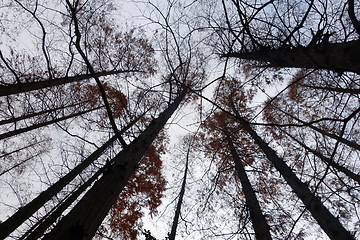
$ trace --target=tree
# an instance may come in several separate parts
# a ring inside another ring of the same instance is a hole
[[[337,140],[350,154],[359,149],[358,144],[354,141],[356,138],[356,132],[344,135],[350,129],[354,129],[357,123],[355,119],[357,114],[356,97],[350,92],[343,92],[342,96],[336,94],[330,96],[326,89],[309,87],[307,81],[323,80],[323,76],[319,74],[312,74],[292,85],[287,93],[274,99],[267,107],[264,117],[267,122],[272,122],[275,127],[275,123],[280,132],[273,128],[274,137],[278,139],[284,137],[289,137],[298,144],[337,170],[343,173],[357,182],[358,176],[350,170],[341,165],[347,162],[343,156],[339,157],[340,164],[336,162],[337,155],[326,157],[320,146],[335,144]],[[310,134],[312,129],[312,134],[320,133],[324,136],[323,140],[319,138],[316,139],[316,145],[307,140],[302,137],[304,131]],[[282,122],[279,122],[278,117],[274,118],[275,111],[281,116]],[[333,84],[341,84],[341,79],[336,79]],[[339,106],[335,111],[330,109],[334,105]],[[343,134],[338,130],[340,126],[344,129]],[[310,94],[312,98],[307,98],[301,97]],[[314,99],[319,103],[314,107]],[[353,139],[346,139],[351,136]],[[308,111],[310,107],[313,111]],[[301,116],[301,119],[295,115]],[[314,145],[312,149],[310,145]],[[292,107],[287,106],[292,105]]]
[[[230,158],[232,161],[237,173],[237,178],[240,182],[242,187],[242,192],[245,198],[245,205],[250,213],[250,217],[257,240],[258,239],[272,239],[270,232],[270,228],[263,214],[251,183],[250,182],[245,169],[244,165],[251,165],[255,161],[252,158],[252,153],[256,151],[246,137],[244,138],[243,132],[237,131],[235,122],[231,118],[230,120],[225,112],[214,112],[204,125],[207,135],[211,135],[202,141],[210,142],[208,147],[211,153],[216,152],[220,155],[221,165],[224,165],[225,159]],[[251,115],[250,111],[246,109],[246,103],[251,101],[253,95],[250,90],[246,93],[241,86],[235,79],[223,79],[219,85],[217,97],[218,102],[224,105],[228,105],[232,103],[236,103],[238,107],[242,109],[244,114]],[[245,156],[243,161],[237,152],[237,147],[232,139],[236,139],[236,142],[243,147],[241,147],[241,156]]]
[[[354,72],[359,74],[358,64],[355,58],[359,53],[360,47],[358,26],[359,22],[356,18],[355,13],[358,6],[354,6],[354,1],[327,1],[321,2],[311,1],[307,3],[294,1],[278,5],[275,1],[266,1],[259,3],[243,1],[222,1],[222,11],[225,16],[224,23],[219,23],[220,28],[218,32],[223,43],[223,57],[235,58],[258,61],[269,67],[290,67],[320,69],[325,69],[337,72]],[[351,20],[345,18],[344,9],[348,9],[347,13]],[[334,10],[333,7],[343,11]]]
[[[185,168],[180,190],[174,216],[172,223],[171,230],[168,236],[168,239],[171,240],[175,240],[177,229],[181,212],[181,209],[185,193],[186,187],[187,176],[189,167],[189,158],[192,141],[190,138],[189,142],[190,141],[187,151],[186,156]]]
[[[255,235],[257,239],[272,239],[270,235],[270,229],[261,210],[255,195],[255,193],[250,183],[238,154],[237,153],[230,136],[227,132],[227,142],[234,160],[237,172],[244,190],[244,194],[246,198],[246,203],[249,209],[252,222],[255,231]]]
[[[311,193],[305,184],[301,182],[283,160],[277,156],[276,152],[268,146],[240,115],[237,114],[237,118],[248,133],[260,147],[264,152],[269,160],[273,163],[275,167],[281,174],[294,191],[303,202],[312,215],[317,221],[321,227],[327,234],[331,239],[337,239],[340,237],[347,239],[353,239],[353,237],[340,223],[324,206],[318,198]]]
[[[261,116],[261,112],[248,122],[248,127],[244,126],[246,120],[240,122],[250,135],[251,127],[258,125],[267,126],[260,129],[260,134],[253,132],[252,138],[261,135],[266,136],[270,131],[272,138],[266,138],[298,172],[303,179],[319,179],[318,183],[312,186],[313,192],[326,197],[320,185],[324,185],[338,196],[349,197],[354,193],[347,194],[335,186],[338,181],[342,181],[338,176],[345,172],[356,179],[358,167],[345,168],[352,165],[358,148],[356,140],[352,139],[352,131],[356,135],[358,112],[356,90],[359,70],[347,63],[345,67],[334,63],[340,59],[345,62],[352,58],[342,46],[347,46],[355,52],[359,45],[357,26],[358,22],[353,11],[359,7],[351,1],[311,1],[307,2],[293,1],[288,2],[268,1],[259,2],[247,1],[223,1],[210,7],[209,15],[205,15],[209,21],[213,36],[217,36],[211,43],[226,60],[225,65],[232,58],[242,59],[236,62],[242,65],[236,73],[241,78],[245,77],[248,81],[265,93],[268,100],[264,103],[266,123],[258,123],[256,116]],[[283,68],[304,68],[299,76],[295,76],[297,70],[288,70],[294,77],[293,81],[282,80],[285,87],[274,94],[267,90],[277,84],[276,79]],[[239,107],[237,116],[233,107],[229,109],[218,107],[239,120],[243,110]],[[357,184],[351,181],[339,185],[349,189]],[[309,152],[312,157],[311,164],[306,163]],[[344,85],[347,79],[355,85]],[[315,71],[319,69],[331,70],[333,73],[325,71]],[[218,6],[221,11],[214,11]]]
[[[1,54],[3,76],[9,77],[3,84],[3,90],[11,89],[3,94],[8,100],[8,106],[2,106],[5,114],[9,112],[10,117],[3,124],[14,124],[15,130],[2,135],[3,139],[27,132],[33,132],[42,127],[55,123],[68,134],[72,136],[66,125],[60,126],[59,121],[68,120],[72,122],[80,120],[79,116],[85,113],[99,109],[104,105],[100,102],[105,100],[105,106],[110,119],[115,126],[115,119],[123,125],[126,116],[137,115],[136,110],[129,109],[127,98],[123,93],[115,88],[116,82],[110,84],[102,83],[94,87],[86,81],[81,83],[78,82],[95,77],[99,81],[99,77],[113,77],[119,73],[130,73],[127,77],[140,77],[145,78],[154,74],[153,50],[149,42],[143,38],[135,36],[135,30],[124,34],[114,31],[109,24],[108,19],[98,15],[98,11],[93,11],[97,6],[89,4],[82,8],[84,15],[78,14],[94,22],[93,28],[80,29],[86,25],[77,25],[77,32],[83,31],[88,37],[94,30],[97,34],[103,32],[106,41],[102,42],[102,38],[96,38],[97,44],[85,42],[85,52],[105,50],[99,54],[108,59],[100,59],[96,61],[97,53],[92,60],[89,54],[83,58],[87,64],[73,64],[77,57],[73,50],[73,37],[69,28],[69,58],[65,58],[70,62],[63,61],[64,67],[56,64],[62,58],[50,57],[56,55],[57,50],[47,45],[48,35],[45,29],[46,21],[42,21],[43,13],[38,12],[39,8],[45,9],[41,3],[37,2],[33,4],[16,2],[10,3],[7,7],[18,7],[22,11],[29,14],[30,18],[39,24],[42,34],[41,43],[42,55],[33,57],[17,55],[15,51],[10,50],[11,60]],[[123,147],[127,145],[119,134],[123,134],[136,124],[149,110],[142,112],[120,131],[115,131],[117,136],[111,138],[100,147],[95,150],[89,157],[23,208],[18,211],[1,225],[2,238],[6,236],[40,209],[44,205],[55,197],[61,197],[61,189],[78,182],[77,188],[67,198],[63,199],[64,203],[59,208],[53,207],[54,213],[47,213],[48,216],[39,221],[39,227],[29,235],[29,238],[38,238],[77,198],[87,188],[105,171],[107,167],[102,167],[91,175],[91,169],[88,179],[80,183],[79,178],[84,170],[95,164],[106,149],[115,142],[117,137],[122,143]],[[66,115],[67,105],[56,101],[67,97],[70,102],[75,102],[70,104],[70,111],[76,109],[74,114]],[[67,17],[68,13],[64,11],[60,16],[64,17],[64,24],[52,25],[56,30],[66,26]],[[23,114],[18,114],[22,100],[27,103],[31,111],[26,110]],[[103,129],[107,127],[104,123],[104,114],[98,112],[99,125]],[[42,66],[35,64],[41,57],[45,58],[46,70],[40,70]],[[60,112],[66,116],[62,117],[53,117],[54,119],[47,121],[47,117],[58,116]],[[110,43],[117,47],[118,56],[111,47]],[[20,67],[30,68],[31,75]],[[86,143],[93,144],[81,137],[74,135]],[[24,128],[17,129],[20,124],[30,125]],[[92,71],[97,63],[101,65],[96,67],[99,73]],[[94,118],[88,117],[92,120],[85,124],[89,124],[96,122]],[[142,123],[148,124],[147,120],[141,119]],[[55,106],[51,106],[50,101],[54,101]],[[81,46],[78,51],[83,54]],[[96,21],[101,19],[101,25]],[[47,8],[50,12],[55,9]],[[90,69],[91,74],[85,73]],[[73,72],[73,77],[68,75]],[[89,38],[92,42],[95,38]]]
[[[177,108],[187,93],[185,89],[174,101],[158,118],[153,120],[146,130],[114,158],[113,163],[108,171],[102,177],[86,194],[80,201],[61,221],[49,234],[45,236],[45,239],[61,239],[65,238],[80,239],[88,239],[94,236],[97,229],[122,190],[144,154],[172,114]],[[87,209],[92,205],[91,212]],[[114,182],[118,184],[110,186]]]
[[[68,184],[87,167],[91,164],[101,155],[104,150],[114,143],[116,136],[115,136],[110,139],[87,158],[79,165],[73,169],[68,174],[64,176],[58,181],[45,191],[42,192],[38,197],[34,199],[28,204],[22,208],[0,225],[1,230],[2,234],[0,237],[4,237],[16,229],[23,222],[39,209],[43,205],[59,192],[60,190]],[[127,128],[123,129],[123,133],[135,123],[131,122]],[[99,171],[100,174],[102,171]]]
[[[145,208],[149,209],[151,215],[157,214],[157,208],[161,203],[162,195],[165,189],[166,180],[165,179],[161,172],[162,162],[160,158],[160,154],[164,153],[165,148],[164,143],[165,139],[165,135],[160,133],[152,145],[148,149],[142,159],[126,186],[126,187],[118,197],[116,201],[111,208],[109,212],[109,230],[103,225],[98,229],[102,232],[106,233],[110,231],[112,236],[130,239],[136,239],[139,231],[142,227],[141,218],[143,215],[143,209]]]
[[[187,233],[190,238],[304,239],[308,236],[351,239],[357,237],[359,194],[359,120],[359,40],[360,26],[357,15],[360,5],[351,0],[292,1],[242,1],[183,1],[171,0],[157,4],[152,1],[137,3],[145,17],[148,31],[137,27],[120,27],[116,1],[23,1],[2,1],[0,10],[2,38],[0,56],[0,112],[1,180],[5,190],[1,195],[1,206],[7,206],[2,215],[10,215],[0,226],[0,238],[35,239],[64,239],[118,238],[136,239],[141,232],[149,239],[154,239],[153,234],[160,235],[156,229],[142,230],[146,208],[152,217],[163,209],[159,222],[168,222],[160,228],[171,239]],[[165,131],[169,126],[171,137],[177,124],[190,133],[183,138],[187,145],[184,168],[168,159],[175,154],[173,149],[165,149]],[[174,202],[174,212],[167,210]]]
[[[225,90],[219,91],[221,98],[220,103],[228,105],[223,108],[219,107],[229,115],[230,119],[236,119],[241,125],[239,128],[245,131],[260,148],[278,171],[296,194],[302,201],[307,209],[317,221],[321,227],[328,235],[332,239],[336,239],[341,236],[351,240],[353,237],[329,211],[324,206],[320,200],[308,189],[307,185],[301,182],[300,180],[288,166],[276,153],[252,128],[248,120],[241,116],[238,109],[244,111],[244,115],[248,116],[245,106],[246,100],[239,101],[239,99],[233,100],[233,96],[241,97],[241,94],[234,94],[234,90],[231,92]],[[232,142],[229,136],[229,132],[237,132],[236,128],[231,130],[227,130],[227,141],[230,147],[233,151],[232,152],[233,157],[237,155],[233,148],[231,148]],[[214,125],[220,127],[225,124],[226,124],[230,121],[223,117]],[[328,221],[324,221],[325,214]],[[335,226],[329,227],[332,223]],[[226,134],[226,128],[223,128]],[[224,109],[230,109],[227,111]],[[342,233],[338,232],[342,230]]]

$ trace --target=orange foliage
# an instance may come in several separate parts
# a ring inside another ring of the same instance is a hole
[[[97,108],[104,105],[98,85],[92,85],[86,84],[76,83],[71,86],[70,92],[73,92],[73,99],[82,104],[85,109]],[[124,110],[127,106],[128,102],[126,96],[120,91],[110,86],[106,83],[102,85],[106,93],[107,99],[109,103],[112,114],[115,119],[120,118]],[[99,126],[100,128],[104,128],[108,127],[108,114],[104,107],[100,111],[96,116],[94,115],[88,119],[87,124],[87,129],[93,129],[94,126]]]
[[[250,165],[255,161],[253,156],[257,150],[251,139],[249,139],[248,134],[242,130],[242,126],[237,120],[237,119],[222,111],[219,111],[212,114],[203,124],[204,134],[199,134],[200,141],[204,143],[204,147],[208,156],[212,158],[215,156],[214,151],[216,154],[215,161],[221,172],[225,173],[217,180],[219,185],[226,185],[230,177],[238,178],[233,169],[234,164],[229,151],[226,138],[230,134],[239,155],[243,161],[243,165]],[[251,111],[246,107],[254,95],[254,90],[250,89],[244,89],[240,82],[239,82],[234,79],[223,79],[218,89],[217,100],[223,108],[231,112],[238,111],[244,118],[251,116]],[[228,174],[223,171],[225,169],[232,169],[233,174]]]
[[[206,128],[205,131],[209,134],[203,135],[203,141],[208,142],[204,146],[206,150],[212,154],[214,151],[218,153],[219,156],[222,161],[218,164],[223,164],[222,162],[226,157],[229,153],[227,144],[225,139],[227,134],[231,134],[234,142],[238,147],[238,155],[246,157],[244,163],[245,164],[252,164],[254,160],[252,155],[256,150],[252,141],[248,138],[246,133],[241,129],[241,125],[237,123],[235,119],[227,114],[223,112],[218,112],[213,114],[213,117],[206,122],[204,127]],[[228,158],[227,162],[228,161],[232,162],[232,159]]]
[[[105,84],[104,82],[103,87],[106,93],[113,115],[114,118],[118,118],[120,115],[123,109],[126,107],[127,103],[127,99],[125,95],[118,90],[110,86],[106,83]],[[95,107],[101,100],[101,94],[98,86],[96,85],[87,85],[83,91],[84,97],[89,100],[90,106]]]
[[[157,212],[157,207],[161,204],[161,200],[166,182],[161,173],[162,162],[160,158],[160,154],[162,147],[156,148],[153,144],[147,151],[142,160],[138,168],[128,183],[126,189],[122,192],[110,211],[110,228],[113,234],[124,239],[136,239],[138,232],[142,226],[141,218],[144,214],[142,210],[144,208],[149,209],[151,215],[158,213]]]
[[[74,91],[74,98],[75,100],[87,103],[92,107],[96,107],[102,104],[102,100],[100,91],[98,85],[83,85],[79,83],[72,84],[72,91]],[[123,93],[116,89],[110,86],[105,82],[102,86],[106,93],[114,117],[117,118],[119,117],[124,108],[126,108],[128,102],[126,97]]]
[[[302,96],[301,92],[299,87],[305,78],[307,73],[305,69],[302,69],[296,73],[294,77],[291,85],[289,89],[289,98],[294,101],[302,101],[304,100],[304,96]]]
[[[225,109],[230,109],[235,108],[236,110],[241,112],[242,117],[247,118],[250,113],[251,113],[248,109],[248,104],[253,98],[256,92],[254,88],[245,89],[244,85],[240,82],[235,79],[228,79],[224,78],[218,88],[218,94],[217,98],[221,105],[225,107]]]

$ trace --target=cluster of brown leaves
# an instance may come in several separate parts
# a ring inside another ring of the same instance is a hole
[[[137,239],[138,233],[142,226],[141,218],[142,218],[144,214],[143,210],[148,209],[151,216],[157,213],[157,208],[161,203],[161,198],[162,198],[166,183],[165,179],[161,172],[162,164],[160,157],[162,146],[157,149],[153,144],[145,154],[139,166],[124,190],[119,196],[115,203],[112,207],[109,214],[110,224],[110,230],[113,236],[121,237],[123,239]],[[99,231],[107,232],[103,226]]]

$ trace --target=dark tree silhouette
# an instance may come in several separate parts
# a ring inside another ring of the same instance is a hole
[[[181,182],[169,226],[160,227],[169,233],[166,239],[175,239],[180,234],[193,234],[194,238],[208,238],[305,239],[307,234],[326,235],[331,239],[353,239],[357,237],[359,194],[360,177],[358,159],[360,148],[359,142],[360,44],[359,2],[351,0],[311,0],[307,1],[251,0],[191,1],[169,0],[158,5],[152,1],[137,3],[152,28],[131,28],[118,26],[117,1],[100,0],[55,2],[7,0],[0,4],[2,38],[0,56],[0,135],[1,181],[6,188],[2,204],[12,215],[0,223],[0,238],[35,239],[71,239],[114,238],[137,239],[142,231],[147,239],[155,239],[151,233],[158,235],[157,229],[142,230],[142,218],[147,207],[151,216],[157,213],[163,196],[176,185],[165,180],[174,172],[162,170],[162,165],[171,163],[161,155],[174,153],[164,148],[167,127],[178,125],[192,134],[186,154],[185,171],[173,181]],[[175,164],[164,169],[178,168]],[[33,184],[39,190],[28,187]],[[309,229],[319,231],[311,234]]]

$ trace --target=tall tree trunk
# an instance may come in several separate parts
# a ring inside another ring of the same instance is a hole
[[[308,125],[308,127],[324,135],[340,142],[344,144],[357,150],[360,150],[360,145],[353,141],[352,141],[345,139],[344,138],[332,133],[330,133],[326,131],[312,125]]]
[[[360,151],[360,145],[353,141],[348,140],[336,135],[337,134],[330,133],[327,131],[319,128],[310,124],[308,124],[304,121],[280,109],[277,110],[279,110],[283,113],[292,118],[305,125],[305,126],[310,128],[320,133],[325,136],[329,137],[346,145]],[[349,118],[350,117],[346,118],[349,119]],[[351,115],[353,115],[352,113]]]
[[[232,53],[224,54],[223,57],[233,57],[243,59],[254,60],[267,63],[267,66],[274,67],[289,67],[300,68],[325,69],[340,72],[347,72],[345,71],[354,72],[360,74],[360,40],[356,40],[343,43],[322,43],[305,47],[300,46],[295,48],[284,47],[277,49],[263,49],[263,50],[245,53]]]
[[[96,108],[95,108],[79,112],[62,117],[50,120],[45,122],[41,122],[36,124],[34,124],[28,127],[18,129],[1,134],[0,135],[0,140],[11,137],[30,131],[43,127],[59,122],[72,118],[91,112],[97,110],[101,108],[102,107],[98,107]]]
[[[73,192],[62,202],[51,212],[38,222],[39,223],[32,228],[19,239],[34,240],[40,239],[44,234],[44,233],[61,215],[86,189],[105,171],[107,166],[105,166],[105,167],[99,170],[90,178],[77,189]]]
[[[25,114],[21,116],[2,120],[0,121],[0,125],[6,125],[4,124],[14,123],[23,120],[38,116],[45,114],[54,112],[55,111],[68,108],[77,106],[81,104],[82,103],[77,103],[69,105],[57,107],[55,108],[44,110],[42,111]]]
[[[330,91],[335,92],[343,93],[347,93],[356,95],[360,94],[360,89],[358,88],[341,88],[335,87],[319,86],[303,84],[301,84],[301,86],[310,88],[315,89]]]
[[[294,137],[285,131],[284,130],[280,130],[282,131],[301,146],[305,149],[313,154],[323,161],[324,163],[328,164],[340,172],[341,172],[347,176],[360,184],[360,175],[356,174],[344,167],[336,163],[331,159],[323,155],[318,151],[312,149],[299,140]]]
[[[190,146],[188,147],[186,158],[185,169],[182,183],[177,204],[174,217],[172,224],[171,231],[168,237],[169,240],[175,240],[177,228],[181,211],[181,207],[183,202],[183,198],[185,193],[186,182],[188,169],[189,160]]]
[[[113,204],[133,173],[144,154],[172,114],[178,107],[186,94],[186,90],[183,90],[181,93],[168,108],[152,121],[145,131],[140,134],[135,140],[128,145],[117,155],[114,163],[83,197],[77,204],[54,228],[49,234],[44,237],[44,240],[71,239],[75,240],[80,239],[91,239]]]
[[[262,150],[275,167],[277,169],[294,192],[301,200],[305,206],[308,211],[309,211],[320,226],[329,237],[329,238],[334,240],[343,239],[349,240],[354,238],[341,224],[338,219],[334,217],[322,203],[320,199],[313,194],[308,188],[307,185],[300,181],[300,180],[295,174],[289,166],[284,162],[282,158],[278,157],[275,151],[255,132],[247,121],[239,115],[239,114],[236,110],[236,116],[238,120],[243,127],[246,132],[250,135],[255,142]]]
[[[28,145],[15,150],[7,153],[4,153],[4,154],[0,156],[0,158],[6,157],[7,156],[21,151],[27,148],[33,147],[34,146],[45,141],[46,140],[42,140],[39,142],[35,142]]]
[[[23,160],[20,162],[5,170],[0,173],[0,177],[1,176],[14,169],[29,161],[34,158],[35,158],[40,155],[41,155],[41,152],[40,152],[36,154],[31,156],[24,160]]]
[[[22,93],[46,88],[51,87],[62,85],[68,83],[77,82],[88,79],[90,79],[94,76],[91,74],[81,74],[76,76],[57,78],[46,80],[41,80],[33,82],[24,83],[20,83],[5,85],[1,85],[0,88],[0,96],[6,96],[14,94]],[[135,72],[134,71],[118,70],[114,70],[113,71],[109,71],[97,72],[95,75],[99,77],[113,75],[121,73],[131,72]]]
[[[3,239],[7,236],[12,232],[24,222],[62,189],[68,184],[86,168],[98,158],[117,138],[118,137],[114,136],[110,139],[88,157],[81,163],[60,179],[37,197],[27,204],[26,206],[19,208],[17,212],[0,225],[0,239]],[[131,122],[124,128],[119,132],[122,134],[135,124],[135,123],[141,116],[140,117]]]
[[[270,228],[266,221],[266,220],[262,212],[254,191],[248,178],[245,170],[242,164],[242,162],[233,144],[233,142],[228,132],[226,132],[226,139],[228,144],[229,150],[230,148],[232,158],[235,164],[235,168],[239,177],[242,186],[246,201],[246,206],[249,208],[250,216],[255,233],[256,239],[263,240],[268,239],[272,239],[270,233]]]

